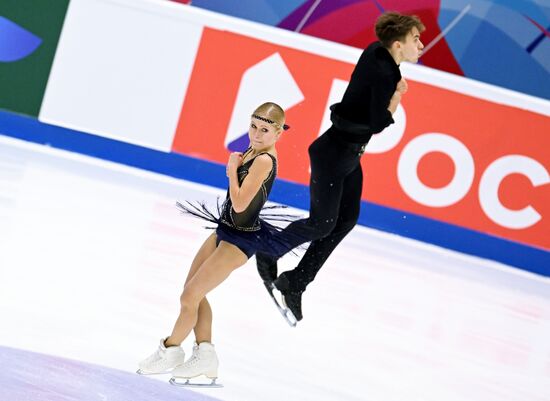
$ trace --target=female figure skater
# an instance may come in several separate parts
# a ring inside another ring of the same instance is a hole
[[[184,212],[192,214],[217,224],[216,231],[207,238],[197,253],[191,265],[180,299],[180,311],[172,332],[168,337],[161,339],[158,349],[150,356],[139,363],[139,374],[154,374],[172,371],[171,384],[177,384],[176,379],[188,379],[203,375],[213,380],[208,386],[216,386],[218,362],[214,347],[211,342],[212,312],[206,295],[225,280],[233,271],[244,264],[258,250],[269,253],[271,248],[285,247],[283,243],[272,242],[273,232],[278,229],[260,218],[260,212],[269,194],[277,172],[277,155],[275,145],[283,130],[288,128],[285,124],[285,114],[281,107],[273,103],[265,103],[258,107],[251,116],[249,131],[250,146],[244,153],[232,152],[225,171],[230,181],[227,196],[216,217],[203,206],[195,206],[189,203],[185,205],[178,203],[178,207]],[[180,345],[193,330],[196,342],[190,358],[184,362],[185,354]]]

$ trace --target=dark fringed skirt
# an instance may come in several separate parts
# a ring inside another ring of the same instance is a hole
[[[210,211],[204,203],[192,203],[186,200],[184,204],[176,201],[176,207],[184,214],[191,215],[213,224],[215,226],[204,226],[208,229],[216,229],[217,241],[226,241],[238,247],[249,258],[257,252],[271,255],[277,258],[289,252],[293,252],[293,244],[304,242],[302,241],[297,241],[284,232],[284,228],[278,226],[270,223],[267,220],[277,223],[286,223],[291,222],[299,218],[299,216],[277,213],[273,213],[273,210],[286,208],[283,206],[264,206],[260,214],[258,221],[258,228],[254,230],[246,229],[240,229],[229,224],[222,219],[224,204],[218,203],[216,213]]]

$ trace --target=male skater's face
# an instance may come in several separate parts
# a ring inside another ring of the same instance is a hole
[[[416,27],[413,27],[411,31],[407,35],[404,42],[400,42],[401,46],[402,55],[403,61],[407,61],[409,62],[416,63],[421,54],[424,47],[423,43],[420,40],[420,33]]]

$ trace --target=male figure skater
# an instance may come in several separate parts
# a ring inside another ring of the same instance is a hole
[[[404,61],[416,63],[424,46],[420,40],[420,33],[425,29],[418,17],[389,12],[381,15],[375,25],[375,32],[379,40],[369,45],[362,53],[341,102],[331,106],[331,127],[311,144],[308,150],[311,168],[310,187],[310,218],[294,221],[281,234],[296,246],[311,241],[308,249],[296,268],[277,276],[277,257],[260,253],[256,255],[258,271],[270,293],[274,285],[282,294],[285,305],[292,313],[297,321],[302,319],[301,302],[302,294],[335,248],[356,224],[359,214],[363,179],[360,159],[370,138],[394,122],[392,117],[403,95],[407,90],[407,82],[401,77],[399,66]]]

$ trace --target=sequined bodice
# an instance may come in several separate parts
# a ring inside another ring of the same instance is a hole
[[[272,168],[268,176],[263,182],[258,191],[248,206],[244,211],[237,213],[232,207],[232,203],[228,192],[223,206],[221,218],[222,223],[226,224],[234,228],[245,231],[255,231],[259,229],[259,215],[262,208],[267,200],[276,176],[277,166],[277,162],[274,156],[266,152],[262,152],[252,158],[238,167],[237,172],[239,186],[241,186],[249,172],[250,168],[257,157],[262,154],[266,154],[271,157],[273,164]],[[245,156],[251,150],[248,149],[243,156]]]

